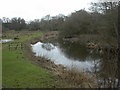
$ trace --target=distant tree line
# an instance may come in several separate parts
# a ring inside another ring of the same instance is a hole
[[[40,20],[41,19],[36,19],[32,21],[30,21],[26,23],[26,21],[22,18],[19,17],[18,19],[17,17],[10,19],[5,17],[4,16],[2,20],[3,24],[3,31],[8,30],[17,30],[18,31],[26,29],[27,30],[59,30],[61,27],[61,25],[64,21],[64,17],[66,17],[62,14],[59,14],[59,15],[51,17],[50,15],[47,15]]]
[[[72,36],[82,34],[101,34],[110,33],[107,35],[111,35],[115,37],[118,32],[117,33],[118,15],[118,2],[101,2],[97,3],[91,3],[91,12],[88,12],[84,10],[80,10],[75,12],[68,16],[63,16],[65,15],[60,14],[56,16],[53,16],[47,15],[41,19],[36,19],[32,21],[27,22],[22,18],[16,18],[16,17],[11,19],[3,17],[2,22],[3,20],[3,31],[5,27],[5,29],[14,30],[21,30],[25,29],[34,30],[57,30],[62,31],[65,36]]]
[[[70,14],[72,15],[65,16],[62,14],[56,15],[58,16],[53,16],[47,15],[41,19],[36,19],[32,21],[26,23],[26,21],[22,18],[11,18],[13,19],[5,18],[5,17],[2,19],[3,23],[3,31],[8,30],[25,30],[23,29],[30,30],[43,30],[54,31],[58,31],[62,32],[60,34],[61,37],[72,37],[83,34],[100,35],[106,37],[108,40],[113,38],[114,39],[120,43],[119,36],[120,38],[120,33],[118,29],[118,22],[120,18],[118,18],[118,9],[119,3],[117,2],[100,2],[96,3],[91,3],[91,5],[90,12],[84,10],[80,10],[73,13]]]
[[[2,21],[3,23],[2,27],[3,25],[3,31],[6,30],[18,30],[25,29],[26,28],[26,24],[25,20],[19,17],[20,18],[13,18],[11,19],[3,17]]]

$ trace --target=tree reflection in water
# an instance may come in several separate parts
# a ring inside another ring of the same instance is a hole
[[[120,82],[119,83],[120,77],[120,55],[119,53],[115,54],[110,52],[111,51],[107,51],[103,50],[103,53],[99,53],[101,52],[97,49],[89,49],[84,46],[86,45],[81,45],[80,43],[76,43],[64,42],[59,42],[60,46],[60,47],[65,54],[70,58],[72,58],[80,60],[93,60],[94,62],[93,72],[95,76],[98,80],[97,79],[98,85],[98,87],[103,88],[117,88],[119,86]],[[91,57],[90,58],[92,59],[85,59],[87,58]]]

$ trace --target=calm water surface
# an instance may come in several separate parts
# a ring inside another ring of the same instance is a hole
[[[15,41],[12,39],[0,39],[0,43],[10,42],[11,41]]]
[[[81,45],[80,43],[76,43],[64,42],[60,41],[56,43],[45,43],[39,42],[33,45],[31,45],[32,47],[32,49],[35,54],[35,56],[41,56],[52,61],[54,61],[55,64],[61,64],[68,68],[68,69],[75,68],[80,71],[86,71],[95,75],[95,77],[99,78],[98,81],[100,85],[100,87],[109,87],[110,83],[112,86],[112,87],[116,87],[120,86],[118,85],[120,77],[120,69],[119,71],[120,65],[120,60],[118,60],[117,56],[112,54],[113,53],[106,52],[102,52],[96,49],[89,49],[84,46],[86,45]]]
[[[86,51],[88,50],[84,49],[86,47],[76,47],[78,48],[76,52],[76,50],[72,51],[74,50],[71,51],[75,53],[70,56],[66,53],[69,52],[70,54],[70,50],[68,51],[67,51],[63,48],[59,45],[61,44],[55,45],[54,45],[51,43],[45,43],[39,42],[33,45],[31,45],[33,50],[33,53],[34,51],[36,56],[41,56],[46,58],[50,60],[55,62],[55,64],[61,64],[68,68],[75,68],[79,70],[81,70],[94,71],[94,68],[93,70],[95,63],[99,63],[96,65],[99,66],[100,64],[100,58],[94,58],[91,56],[90,55],[92,54],[92,50],[90,51]],[[81,50],[86,50],[85,51],[80,53],[80,52],[77,51],[81,49]],[[68,48],[70,49],[71,47],[69,46]],[[75,54],[76,53],[78,54]],[[75,56],[77,57],[74,57]]]

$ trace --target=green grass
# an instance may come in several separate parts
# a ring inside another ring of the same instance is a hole
[[[13,41],[16,42],[22,42],[34,39],[34,38],[42,35],[42,33],[38,32],[34,32],[33,34],[21,36],[20,35],[19,40]]]
[[[19,39],[12,42],[22,42],[27,40],[31,40],[35,38],[36,37],[41,36],[43,34],[39,31],[19,31],[21,32],[15,31],[9,31],[5,33],[3,33],[3,39],[10,39],[19,38]],[[5,36],[7,37],[4,37]]]
[[[30,61],[26,60],[27,59],[23,57],[25,56],[20,54],[20,52],[22,52],[22,50],[15,50],[17,51],[13,50],[11,51],[5,50],[3,50],[3,85],[5,85],[5,87],[11,87],[9,88],[16,87],[26,88],[27,87],[32,88],[47,87],[51,87],[53,83],[52,83],[53,81],[51,73],[50,73],[43,69],[35,65],[30,63]]]
[[[17,49],[19,50],[10,50],[7,48],[7,44],[3,46],[2,55],[3,53],[2,58],[2,79],[3,87],[12,88],[37,88],[52,87],[54,83],[54,79],[52,75],[53,74],[44,69],[39,67],[34,64],[32,64],[30,60],[28,60],[27,56],[28,54],[24,51],[26,50]],[[38,32],[34,33],[30,36],[29,37],[27,36],[21,36],[19,40],[18,41],[14,41],[14,43],[17,42],[23,42],[27,40],[32,40],[32,39],[41,35],[41,33],[36,33]]]

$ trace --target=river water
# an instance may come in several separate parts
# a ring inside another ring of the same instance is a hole
[[[15,41],[12,39],[0,39],[0,43],[7,43],[5,42]]]
[[[88,56],[89,57],[84,58],[84,61],[81,57],[79,60],[78,58],[73,58],[66,55],[64,50],[61,50],[63,49],[59,46],[60,45],[56,46],[50,43],[45,43],[39,42],[34,45],[32,45],[33,52],[37,53],[34,55],[39,56],[46,57],[44,58],[51,60],[52,62],[53,60],[55,64],[61,64],[70,69],[71,68],[75,68],[79,70],[82,70],[93,71],[94,63],[95,63],[92,59],[92,58]],[[96,59],[97,62],[101,61],[98,59],[100,58]],[[83,54],[81,55],[80,53],[80,56],[83,56]]]
[[[118,71],[119,66],[120,68],[120,63],[117,59],[117,55],[113,55],[112,53],[104,52],[102,52],[96,49],[89,49],[85,47],[86,46],[79,43],[63,42],[59,41],[61,42],[53,43],[47,43],[37,42],[36,44],[32,45],[32,49],[35,54],[35,56],[39,56],[43,57],[52,61],[54,61],[55,64],[61,64],[69,69],[74,68],[75,68],[79,71],[86,71],[93,74],[98,78],[101,78],[97,80],[99,81],[98,82],[102,83],[101,87],[108,87],[108,85],[108,84],[112,82],[112,87],[117,87],[118,83],[118,79],[120,76],[119,72]],[[107,85],[105,85],[106,83]]]

